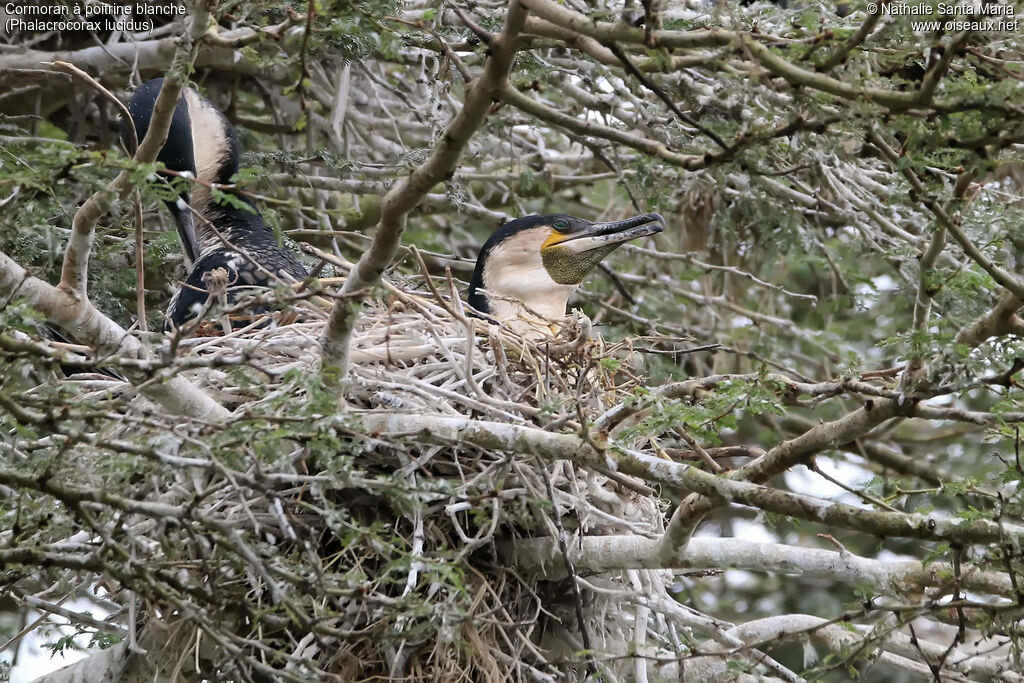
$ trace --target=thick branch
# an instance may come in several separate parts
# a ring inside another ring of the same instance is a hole
[[[125,641],[37,679],[32,683],[78,683],[84,681],[91,683],[162,683],[173,679],[160,675],[155,677],[147,662],[146,656],[134,653],[128,647],[129,643]]]
[[[956,343],[974,347],[993,337],[1013,334],[1024,337],[1024,322],[1015,314],[1024,304],[1024,300],[1013,293],[1006,291],[993,308],[984,314],[958,333],[955,339]]]
[[[881,594],[904,598],[909,594],[939,589],[955,579],[952,566],[941,563],[923,564],[919,561],[883,561],[862,557],[850,553],[771,543],[758,543],[735,538],[692,538],[684,551],[668,562],[659,554],[659,541],[635,535],[625,536],[584,536],[574,541],[570,550],[570,559],[579,572],[603,572],[622,569],[741,569],[756,572],[770,572],[806,578],[822,578],[845,583],[852,586],[869,585]],[[524,571],[541,573],[546,579],[557,580],[564,576],[564,562],[554,539],[537,538],[502,542],[500,549],[506,561]],[[1015,591],[1008,574],[983,571],[973,566],[961,566],[960,588],[1014,598]]]
[[[127,41],[73,50],[45,51],[27,49],[0,53],[0,69],[38,68],[43,65],[61,61],[70,63],[88,72],[110,78],[118,74],[130,74],[134,70],[145,72],[163,70],[172,60],[178,45],[177,36],[133,42]],[[206,45],[201,48],[195,60],[196,65],[251,76],[258,76],[261,80],[273,83],[286,83],[290,76],[287,68],[262,62],[255,64],[246,61],[238,50],[224,46],[224,36],[244,44],[252,36],[257,38],[264,33],[249,29],[242,29],[213,36],[212,45]]]
[[[883,422],[899,414],[899,399],[887,399],[876,402],[868,402],[862,407],[835,421],[819,424],[801,435],[781,443],[759,458],[730,473],[731,477],[737,480],[763,482],[802,462],[809,457],[823,450],[852,441]],[[669,523],[664,536],[663,552],[669,555],[683,550],[690,535],[702,517],[720,504],[714,500],[700,494],[695,488],[696,493],[689,496],[679,505]]]
[[[556,25],[590,37],[602,43],[617,42],[639,45],[645,45],[646,33],[645,29],[631,26],[625,23],[614,23],[596,21],[578,12],[569,9],[551,0],[522,0],[523,4],[537,16]],[[692,31],[655,30],[651,32],[651,43],[660,47],[674,48],[712,47],[731,44],[736,38],[736,32],[719,29],[704,29]]]
[[[804,457],[864,431],[897,413],[890,408],[876,408],[872,411],[859,410],[837,421],[820,425],[801,436],[781,444],[761,458],[732,473],[734,478],[712,474],[689,465],[658,458],[634,450],[612,447],[599,453],[586,441],[574,435],[547,432],[537,428],[457,417],[396,413],[384,411],[357,414],[362,429],[379,436],[405,439],[412,435],[430,442],[473,444],[480,447],[535,454],[550,460],[564,459],[601,471],[619,471],[678,489],[688,489],[700,494],[697,500],[706,501],[709,508],[733,502],[767,511],[879,536],[940,540],[962,544],[1002,541],[1024,542],[1024,526],[1001,524],[982,519],[968,520],[944,516],[882,512],[783,491],[740,480],[744,478],[764,479],[788,468]],[[670,561],[685,549],[685,540],[680,546],[667,548],[666,561]]]
[[[504,30],[494,38],[490,47],[492,53],[481,74],[468,88],[462,109],[448,124],[427,160],[411,174],[389,191],[382,202],[380,223],[370,247],[357,262],[333,307],[321,339],[323,346],[322,374],[330,382],[339,380],[347,374],[349,346],[360,302],[368,289],[377,284],[399,248],[408,213],[418,204],[434,185],[452,174],[466,145],[484,121],[493,101],[505,85],[517,50],[518,36],[526,20],[527,12],[517,1],[513,0],[507,14]]]
[[[141,342],[103,314],[88,301],[30,275],[18,263],[0,251],[0,294],[4,297],[23,298],[45,315],[48,320],[66,330],[78,340],[96,346],[101,354],[116,352],[142,358],[148,356]],[[141,389],[145,395],[172,413],[210,420],[222,420],[228,416],[229,412],[204,392],[182,377],[173,377],[163,382],[146,382]]]
[[[773,44],[786,43],[783,39],[773,36],[758,35],[756,41],[751,34],[720,29],[707,29],[694,31],[653,30],[649,32],[650,44],[668,48],[683,48],[725,46],[741,47],[764,68],[794,85],[821,91],[845,99],[872,102],[891,109],[906,109],[919,108],[943,111],[956,111],[970,108],[993,109],[1019,115],[1011,104],[1001,105],[987,100],[965,101],[935,98],[923,106],[919,99],[919,93],[850,84],[821,73],[804,69],[777,55],[759,40],[770,40]],[[602,43],[617,42],[638,45],[647,45],[647,30],[623,24],[595,21],[584,15],[557,4],[552,0],[522,0],[535,15],[554,24],[590,37]]]

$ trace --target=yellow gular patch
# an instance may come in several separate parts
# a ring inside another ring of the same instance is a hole
[[[549,235],[541,245],[541,251],[551,246],[556,245],[565,240],[567,236],[551,228]]]

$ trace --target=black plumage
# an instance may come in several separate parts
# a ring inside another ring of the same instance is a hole
[[[211,196],[209,184],[227,184],[239,170],[239,148],[234,128],[219,109],[192,90],[185,89],[175,111],[167,140],[158,158],[169,170],[190,174],[198,180],[190,192],[184,192],[177,202],[167,202],[178,228],[184,250],[192,264],[184,283],[174,294],[167,310],[165,329],[176,329],[204,312],[212,293],[224,292],[225,303],[230,304],[257,290],[302,280],[308,276],[307,270],[290,251],[284,249],[255,206],[248,198],[229,189],[223,197]],[[139,139],[145,136],[163,79],[152,79],[136,90],[128,105]],[[122,141],[130,148],[128,123],[122,121]],[[265,307],[256,307],[247,312],[257,316],[266,311]]]
[[[196,165],[192,140],[192,127],[185,96],[177,102],[167,139],[156,159],[168,169],[195,174]],[[141,141],[149,127],[155,103],[163,82],[162,77],[144,82],[135,92],[127,106],[136,127],[137,143]],[[176,222],[183,247],[190,264],[199,258],[198,247],[193,228],[194,224],[191,212],[188,208],[189,194],[186,190],[179,196],[180,202],[166,202]],[[134,151],[131,131],[128,121],[122,116],[120,128],[121,139],[126,149]]]

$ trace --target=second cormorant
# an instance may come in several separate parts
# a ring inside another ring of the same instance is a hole
[[[239,146],[234,128],[219,109],[192,89],[185,88],[176,108],[166,142],[157,158],[167,169],[196,178],[177,201],[167,203],[176,221],[184,252],[192,265],[186,279],[173,296],[167,311],[165,329],[177,329],[207,309],[211,289],[226,288],[227,304],[262,288],[301,281],[309,275],[306,269],[280,242],[250,199],[232,190],[223,190],[224,196],[218,199],[211,191],[212,186],[228,184],[239,169]],[[143,83],[133,95],[128,106],[140,141],[145,135],[164,79],[158,78]],[[121,136],[126,148],[130,147],[130,131],[126,121],[122,121]]]

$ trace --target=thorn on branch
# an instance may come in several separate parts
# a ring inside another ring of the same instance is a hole
[[[821,538],[830,542],[838,548],[842,556],[846,556],[850,554],[850,552],[840,541],[830,534],[817,534],[817,537]]]

